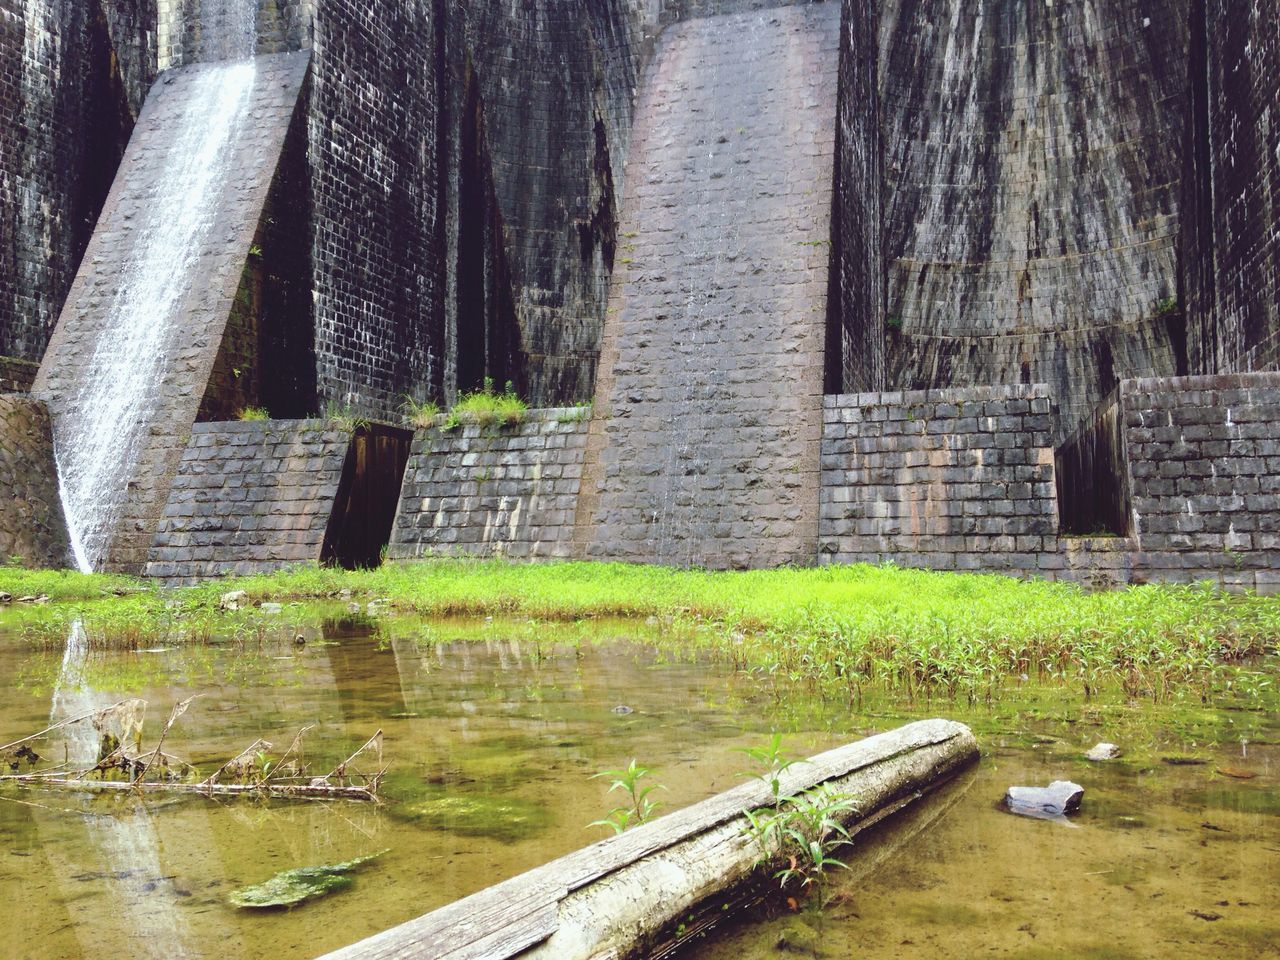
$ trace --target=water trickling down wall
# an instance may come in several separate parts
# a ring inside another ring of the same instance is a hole
[[[58,464],[68,518],[81,567],[140,570],[183,443],[203,398],[306,69],[306,55],[281,55],[272,58],[198,65],[166,73],[148,97],[120,171],[37,377],[33,391],[48,401],[54,417]]]

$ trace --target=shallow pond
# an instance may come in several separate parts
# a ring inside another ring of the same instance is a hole
[[[804,755],[921,716],[944,714],[972,723],[985,749],[980,767],[926,803],[864,837],[815,938],[811,915],[778,915],[718,932],[688,955],[702,958],[779,956],[779,942],[840,957],[1036,957],[1269,956],[1280,929],[1280,798],[1276,785],[1280,722],[1274,712],[1091,706],[1029,689],[992,708],[868,702],[863,708],[814,704],[805,696],[711,663],[661,657],[622,627],[585,638],[566,628],[492,625],[481,640],[451,639],[474,628],[332,621],[307,625],[308,644],[295,648],[292,629],[253,645],[200,646],[87,656],[80,690],[69,690],[62,652],[36,653],[0,631],[0,743],[47,726],[60,674],[62,709],[138,695],[150,702],[149,743],[175,702],[200,693],[165,747],[210,771],[261,735],[283,747],[305,723],[311,772],[325,770],[380,727],[385,733],[387,804],[84,798],[45,790],[0,790],[0,891],[10,922],[0,956],[309,958],[412,917],[607,835],[587,826],[613,805],[593,773],[637,758],[658,770],[668,810],[738,784],[746,760],[738,750],[781,728],[791,751]],[[386,848],[391,852],[358,873],[349,889],[287,912],[243,912],[227,903],[230,892],[289,868],[351,860]],[[1089,790],[1074,827],[1015,818],[996,807],[1006,786],[1073,777]],[[1081,750],[1104,738],[1129,746],[1126,758],[1101,767],[1080,760]]]

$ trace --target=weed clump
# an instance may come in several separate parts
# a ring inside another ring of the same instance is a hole
[[[258,406],[247,406],[238,411],[237,418],[241,421],[249,421],[253,422],[266,421],[270,419],[270,414],[267,408]]]
[[[492,378],[486,378],[483,389],[463,394],[448,412],[445,427],[450,430],[462,425],[473,425],[486,426],[496,423],[511,426],[521,423],[527,415],[528,406],[515,392],[512,383],[508,380],[502,393],[495,392]]]

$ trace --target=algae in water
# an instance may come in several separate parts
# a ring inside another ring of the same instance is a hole
[[[353,882],[350,873],[389,851],[383,850],[377,853],[340,863],[292,869],[280,872],[263,883],[244,887],[230,894],[229,901],[234,906],[246,909],[275,909],[291,907],[306,901],[349,888]]]

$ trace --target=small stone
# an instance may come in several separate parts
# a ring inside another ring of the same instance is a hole
[[[241,603],[247,600],[247,592],[243,590],[238,590],[225,593],[221,596],[219,604],[220,609],[231,611],[239,610]]]
[[[627,715],[635,713],[634,709],[626,705],[617,705],[610,711],[616,715]]]
[[[1010,812],[1035,817],[1061,817],[1079,810],[1084,793],[1083,787],[1070,781],[1054,781],[1047,788],[1014,786],[1009,788],[1005,797],[1005,803]]]
[[[1085,754],[1086,759],[1093,762],[1104,762],[1118,759],[1122,754],[1122,750],[1118,745],[1106,742],[1102,742],[1097,744]]]
[[[12,595],[4,591],[0,591],[0,603],[8,603],[12,601]]]

